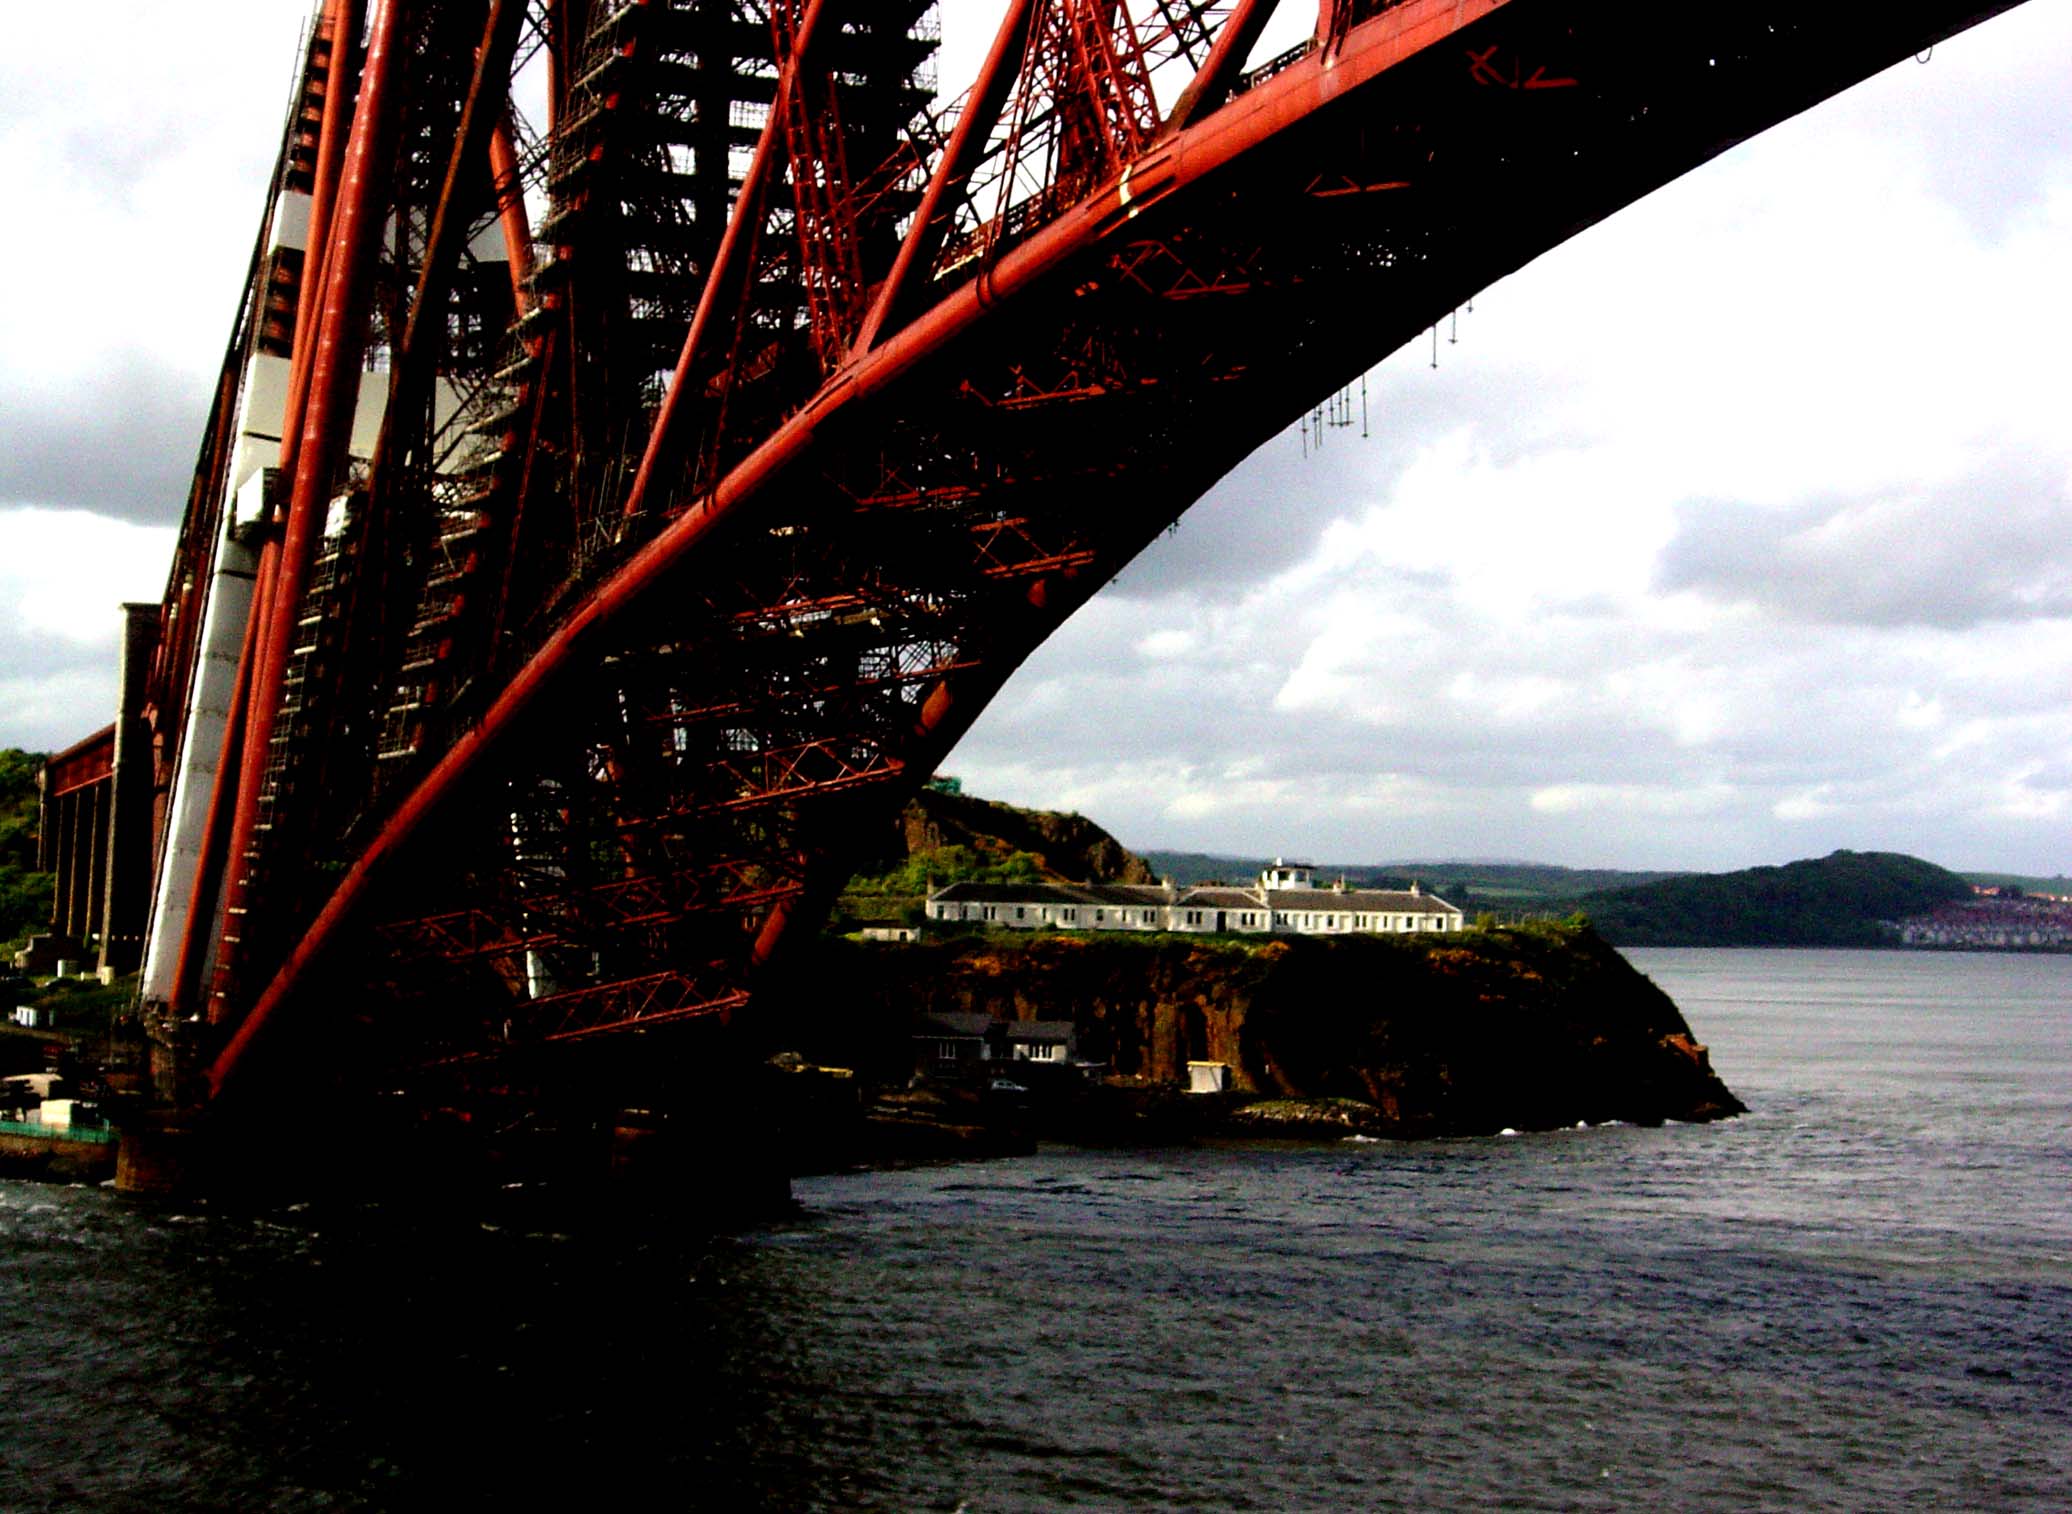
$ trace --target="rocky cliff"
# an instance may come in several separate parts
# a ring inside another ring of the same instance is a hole
[[[862,861],[854,887],[880,892],[919,892],[927,886],[967,878],[1146,883],[1156,881],[1149,866],[1096,823],[1077,814],[1030,810],[972,796],[928,790],[911,799],[876,855]]]
[[[1181,1086],[1189,1060],[1223,1061],[1239,1094],[1316,1106],[1256,1105],[1253,1116],[1399,1135],[1467,1134],[1610,1121],[1703,1120],[1741,1111],[1671,1000],[1583,924],[1547,924],[1446,936],[1289,938],[1247,943],[1166,936],[970,936],[896,948],[829,940],[799,981],[820,986],[797,997],[789,1024],[811,1056],[859,1068],[885,1082],[902,1080],[911,1066],[910,1027],[915,1013],[970,1010],[1015,1020],[1072,1019],[1082,1059],[1106,1062],[1117,1077]]]

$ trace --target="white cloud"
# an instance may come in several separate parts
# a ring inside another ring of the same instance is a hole
[[[281,134],[286,93],[304,20],[303,7],[270,0],[219,0],[204,11],[137,0],[117,0],[93,10],[94,45],[83,45],[80,16],[57,7],[9,7],[0,61],[0,200],[11,208],[15,233],[0,241],[0,286],[14,292],[6,305],[8,340],[0,345],[0,380],[86,391],[114,352],[139,353],[175,372],[212,378],[235,310]]]
[[[157,600],[162,596],[176,534],[171,528],[139,526],[84,512],[0,506],[0,624],[0,628],[58,638],[82,646],[115,646],[121,629],[120,605],[127,601]]]
[[[1310,853],[1331,860],[1476,853],[1643,865],[1737,866],[1846,845],[1901,847],[1956,864],[2064,869],[2072,801],[2072,432],[2072,279],[2072,121],[2061,71],[2072,50],[2072,6],[2027,5],[1727,155],[1482,294],[1434,373],[1419,353],[1380,368],[1371,386],[1375,437],[1302,460],[1293,437],[1269,447],[1033,658],[951,762],[978,791],[1092,814],[1135,844]],[[0,196],[25,228],[1,247],[0,411],[15,453],[34,424],[41,479],[114,468],[53,423],[165,454],[167,475],[111,485],[96,506],[167,520],[193,450],[138,436],[135,395],[189,386],[155,423],[159,437],[205,401],[255,230],[304,8],[254,0],[190,9],[122,0],[94,16],[122,45],[82,48],[70,12],[16,7],[0,51]],[[16,487],[0,505],[0,742],[55,745],[106,720],[120,601],[161,592],[172,532],[46,507],[83,499]],[[1002,9],[1000,0],[947,4],[944,81],[968,79]]]
[[[1818,785],[1813,789],[1789,795],[1773,805],[1772,812],[1778,819],[1786,821],[1805,821],[1826,819],[1842,812],[1842,808],[1833,798],[1834,789],[1832,785]]]
[[[1625,784],[1571,783],[1549,786],[1533,793],[1530,804],[1535,811],[1556,815],[1581,815],[1599,813],[1627,816],[1639,815],[1671,817],[1718,814],[1738,797],[1736,790],[1721,783],[1695,787],[1653,787]]]
[[[162,595],[175,534],[169,527],[143,527],[84,512],[0,506],[0,745],[39,750],[62,748],[113,719],[122,602],[158,600]]]
[[[1137,643],[1137,649],[1141,656],[1154,661],[1167,661],[1187,656],[1195,649],[1195,637],[1187,631],[1174,628],[1163,628],[1150,632]]]
[[[2072,783],[2061,776],[2055,783],[2041,784],[2036,782],[2043,772],[2042,764],[2035,764],[2003,779],[1999,786],[1999,798],[1992,808],[1997,816],[2025,822],[2062,822],[2072,817]]]
[[[1068,626],[1033,662],[1050,725],[1022,720],[1015,684],[952,760],[984,792],[1010,749],[1016,799],[1041,803],[1056,775],[1102,771],[1097,804],[1074,801],[1136,843],[1358,859],[1479,853],[1644,866],[1745,866],[1851,846],[1910,850],[1959,866],[2065,869],[2072,733],[2072,378],[2061,358],[2072,346],[2072,152],[2062,80],[2043,62],[2072,51],[2072,12],[2029,6],[1727,155],[1480,295],[1433,373],[1422,343],[1369,378],[1377,438],[1301,462],[1289,436],[1227,480],[1203,513],[1244,548],[1221,556],[1186,527],[1135,564],[1100,614],[1101,642]],[[1103,712],[1140,688],[1101,659],[1099,644],[1139,645],[1178,625],[1193,638],[1115,745]],[[1161,759],[1184,754],[1183,804]]]

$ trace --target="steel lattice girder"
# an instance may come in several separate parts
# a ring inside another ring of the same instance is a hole
[[[670,750],[641,749],[587,797],[595,808],[716,858],[774,853],[790,858],[753,929],[701,935],[722,986],[674,987],[678,1015],[739,1001],[791,929],[816,918],[869,816],[883,815],[926,775],[1010,672],[1054,626],[1255,444],[1494,278],[1739,139],[2000,6],[1914,3],[1847,20],[1725,8],[1675,19],[1629,4],[1502,3],[1473,8],[1414,0],[1375,13],[1147,150],[1019,241],[938,281],[933,304],[856,355],[703,488],[683,495],[642,546],[596,557],[589,579],[554,605],[544,639],[470,711],[453,743],[352,853],[343,875],[212,1067],[220,1089],[319,958],[398,891],[395,862],[433,827],[467,829],[494,835],[500,822],[482,795],[512,775],[581,769],[626,718],[610,669],[652,647],[677,648],[685,708],[741,712],[706,723],[645,711],[640,723],[685,733]],[[628,961],[583,1004],[582,1029],[601,1033],[671,968]],[[900,664],[923,624],[939,680],[884,679],[862,669]],[[799,643],[790,669],[764,651],[773,633]],[[477,1018],[493,1025],[509,1006],[487,1000]]]

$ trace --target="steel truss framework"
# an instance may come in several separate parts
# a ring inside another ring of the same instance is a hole
[[[154,1006],[179,1101],[224,1095],[281,1052],[358,1037],[349,1065],[421,1069],[739,1010],[828,903],[855,856],[1040,640],[1254,447],[1493,279],[1732,143],[2002,7],[2002,0],[1912,0],[1858,13],[1807,5],[1644,7],[1629,0],[1324,0],[1306,43],[1247,72],[1270,0],[1013,0],[972,90],[944,107],[932,103],[933,20],[920,0],[325,0],[284,136],[273,219],[294,199],[309,228],[300,250],[263,228],[194,478],[149,687],[162,789],[178,761],[211,568],[232,531],[258,553],[257,585],[172,995]],[[230,515],[253,354],[288,361],[283,440],[257,519]],[[371,447],[353,438],[371,390],[382,420]],[[545,93],[545,118],[528,121],[511,101]]]

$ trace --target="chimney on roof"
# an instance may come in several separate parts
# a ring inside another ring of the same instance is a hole
[[[1410,885],[1409,892],[1414,897],[1420,896],[1421,891],[1418,883],[1414,878]]]

